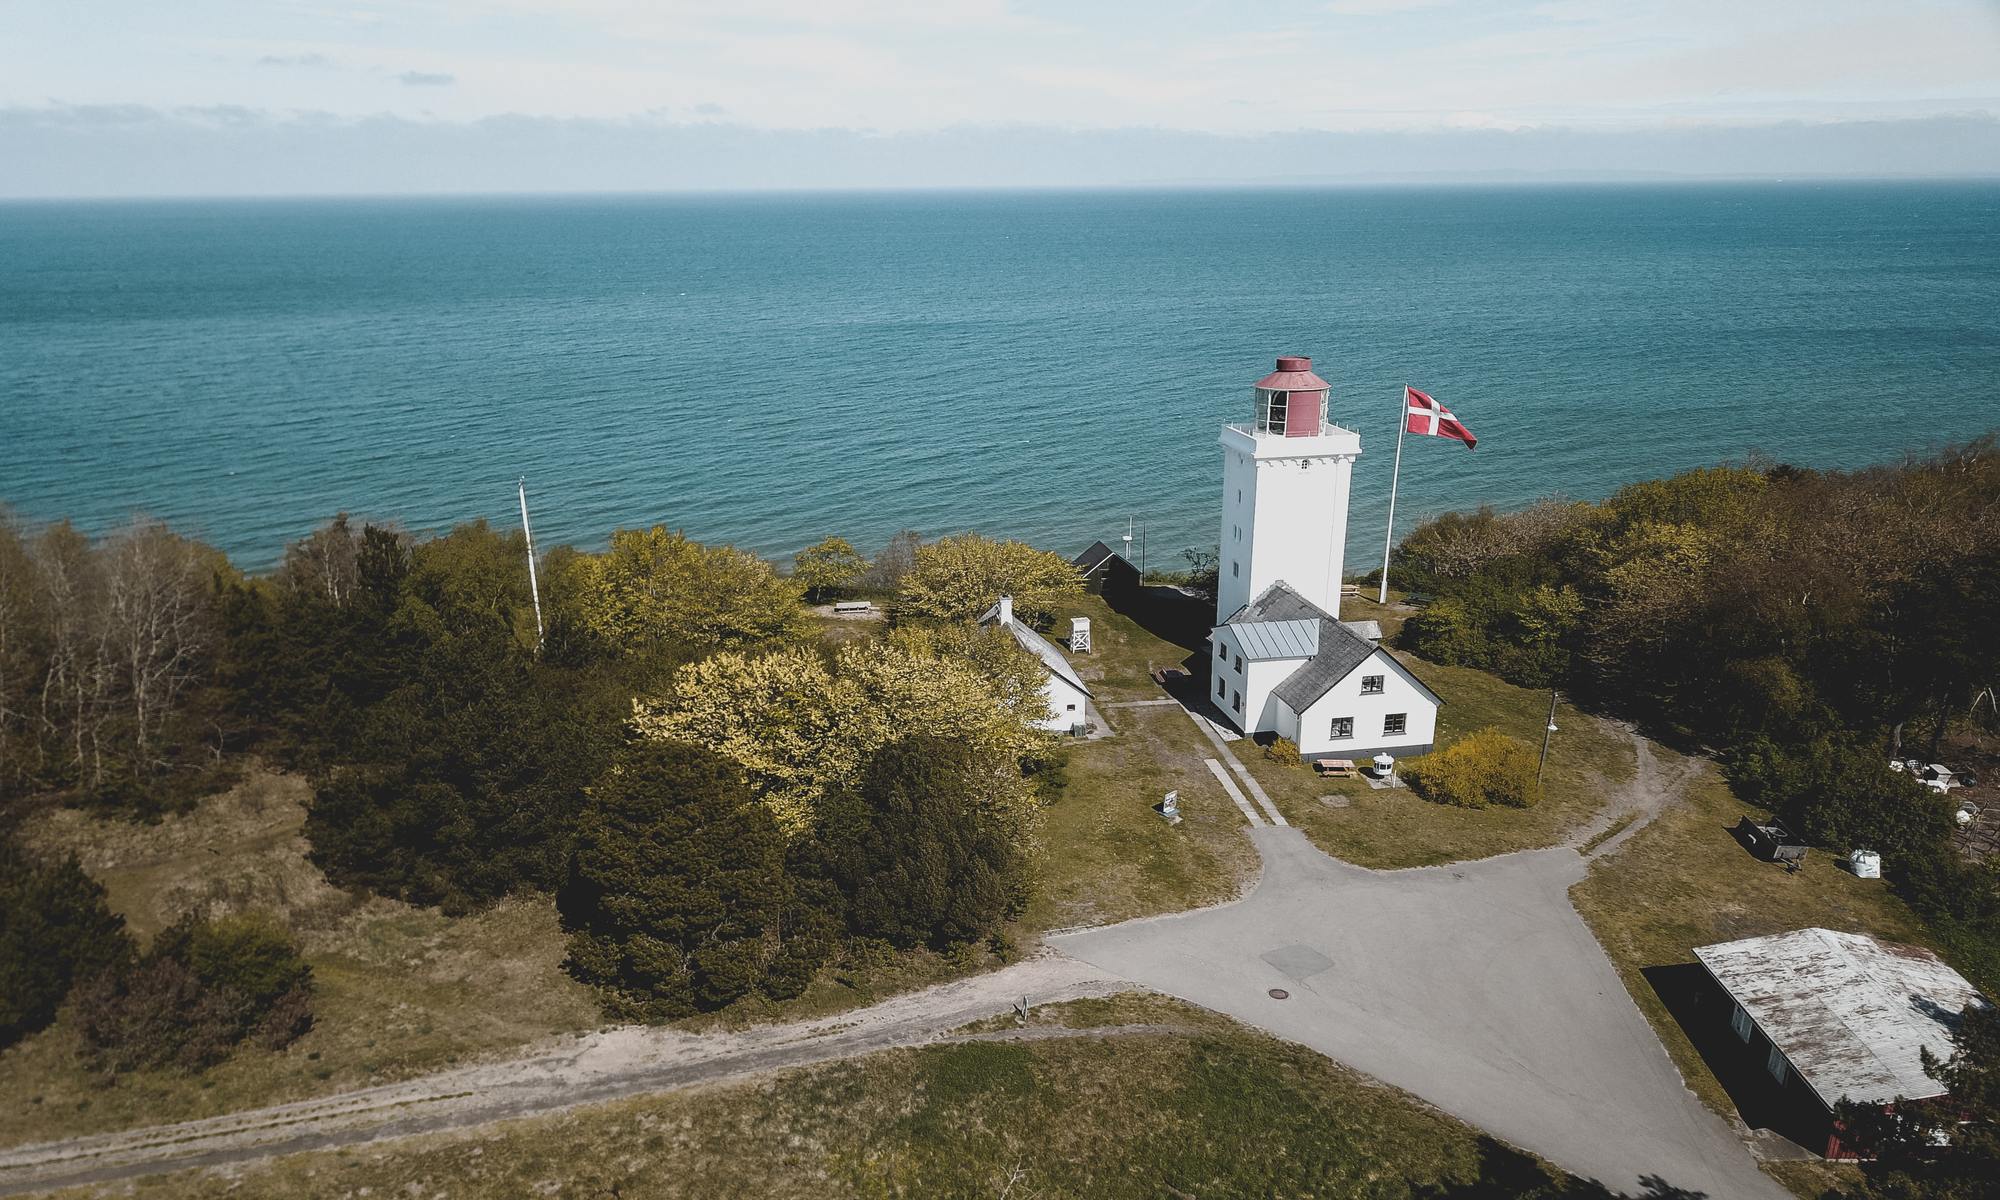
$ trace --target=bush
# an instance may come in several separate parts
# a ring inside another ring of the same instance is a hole
[[[77,980],[89,978],[129,956],[132,947],[121,918],[108,909],[104,888],[84,872],[74,856],[53,865],[36,863],[8,841],[0,840],[0,1048],[48,1025]]]
[[[1469,735],[1443,750],[1402,763],[1400,774],[1419,795],[1430,801],[1468,808],[1483,808],[1493,805],[1521,808],[1533,807],[1541,798],[1536,753],[1528,744],[1489,727]]]
[[[1296,743],[1289,739],[1278,737],[1262,747],[1262,753],[1266,759],[1288,766],[1299,766],[1303,762]]]
[[[288,931],[268,916],[249,914],[208,921],[185,918],[160,934],[146,953],[101,974],[77,990],[76,1019],[90,1058],[115,1073],[164,1066],[194,1073],[223,1060],[239,1045],[252,1038],[269,1049],[282,1048],[312,1027],[312,974]]]

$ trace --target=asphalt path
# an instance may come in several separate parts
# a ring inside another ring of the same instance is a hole
[[[1588,869],[1574,848],[1560,847],[1435,868],[1379,872],[1340,862],[1315,849],[1297,829],[1260,825],[1249,830],[1264,860],[1262,877],[1250,895],[1229,905],[1052,937],[1054,947],[1117,976],[1237,1018],[1414,1093],[1448,1113],[1617,1191],[1636,1192],[1661,1183],[1723,1200],[1788,1200],[1788,1193],[1760,1171],[1745,1143],[1691,1093],[1566,894]]]

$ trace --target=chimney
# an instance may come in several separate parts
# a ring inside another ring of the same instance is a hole
[[[1013,603],[1011,595],[1003,595],[998,601],[999,609],[998,623],[1001,627],[1010,626],[1013,622]]]

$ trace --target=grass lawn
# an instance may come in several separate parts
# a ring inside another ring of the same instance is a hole
[[[1860,880],[1837,866],[1832,855],[1815,850],[1797,875],[1751,857],[1727,831],[1744,812],[1759,812],[1736,800],[1716,772],[1698,775],[1684,798],[1619,850],[1593,864],[1590,876],[1571,891],[1572,899],[1619,970],[1631,994],[1654,1027],[1689,1085],[1716,1112],[1732,1116],[1737,1108],[1653,986],[1679,964],[1691,964],[1696,946],[1816,926],[1875,935],[1894,941],[1929,945],[1914,914],[1879,881]],[[1827,1184],[1826,1168],[1788,1168],[1775,1173],[1804,1195],[1817,1195]]]
[[[1288,766],[1272,761],[1248,740],[1236,745],[1238,755],[1288,818],[1329,854],[1360,865],[1383,869],[1431,865],[1559,844],[1573,828],[1595,815],[1636,768],[1630,739],[1619,729],[1563,704],[1558,707],[1558,731],[1551,744],[1542,803],[1531,809],[1464,809],[1427,802],[1406,789],[1375,791],[1360,781],[1323,780],[1305,766]],[[1447,701],[1439,714],[1439,746],[1491,725],[1538,748],[1548,709],[1548,692],[1517,687],[1483,671],[1434,664],[1400,653],[1396,656]],[[1345,808],[1326,804],[1328,795],[1347,799]]]
[[[1407,1096],[1344,1070],[1313,1053],[1237,1027],[1193,1031],[968,1043],[893,1051],[695,1091],[617,1102],[470,1131],[291,1157],[222,1174],[157,1177],[114,1190],[139,1197],[268,1197],[449,1196],[468,1200],[535,1195],[566,1197],[1093,1197],[1337,1196],[1378,1198],[1524,1196],[1555,1178],[1546,1168]]]
[[[186,814],[151,826],[95,819],[69,809],[42,815],[27,832],[44,849],[74,848],[136,934],[146,938],[187,909],[261,908],[282,913],[300,935],[317,981],[315,1028],[281,1053],[249,1048],[200,1076],[150,1070],[106,1081],[85,1068],[68,1018],[0,1053],[0,1145],[196,1117],[419,1075],[481,1053],[508,1049],[553,1033],[595,1027],[601,1022],[591,993],[559,970],[564,948],[551,901],[544,898],[511,899],[475,916],[458,918],[381,899],[359,900],[331,887],[304,856],[302,779],[264,774]]]

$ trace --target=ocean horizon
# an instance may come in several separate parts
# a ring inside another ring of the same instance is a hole
[[[252,570],[340,510],[426,532],[478,517],[515,525],[515,480],[526,477],[539,543],[600,546],[614,528],[661,524],[779,558],[832,532],[872,550],[900,528],[1020,537],[1068,553],[1142,525],[1152,566],[1217,541],[1220,424],[1250,418],[1250,386],[1280,354],[1306,354],[1333,385],[1330,418],[1362,434],[1350,522],[1349,571],[1379,564],[1401,386],[1418,386],[1455,410],[1481,445],[1412,438],[1404,450],[1398,531],[1449,508],[1514,507],[1553,493],[1594,500],[1631,481],[1753,455],[1809,467],[1857,467],[1963,440],[2000,425],[2000,182],[1456,184],[1319,188],[6,202],[0,205],[0,502],[31,523],[69,517],[98,532],[142,511],[221,547]]]

